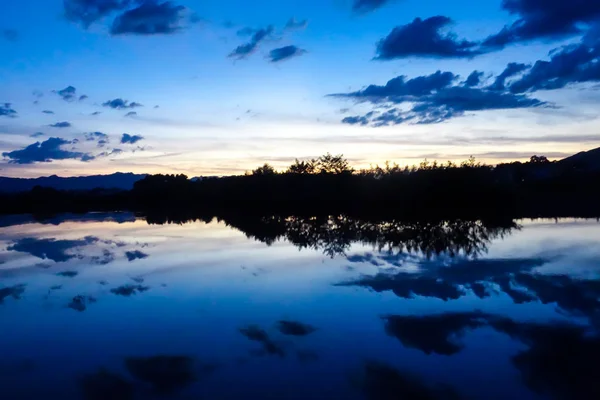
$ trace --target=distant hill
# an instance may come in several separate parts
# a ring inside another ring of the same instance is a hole
[[[144,178],[147,174],[119,173],[108,175],[101,175],[77,177],[59,177],[55,175],[47,177],[42,177],[33,179],[0,177],[0,192],[8,192],[12,193],[19,192],[28,191],[36,186],[49,187],[61,190],[91,190],[96,188],[113,189],[129,190],[133,188],[134,183]]]
[[[591,171],[600,171],[600,148],[596,148],[585,152],[581,152],[569,157],[562,160],[558,162],[560,165],[572,168]]]

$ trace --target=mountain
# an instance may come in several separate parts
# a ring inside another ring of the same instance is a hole
[[[562,160],[558,162],[562,166],[584,170],[593,171],[600,171],[600,148],[596,148],[585,152],[581,152],[569,157]]]
[[[133,188],[134,183],[144,178],[147,174],[119,173],[115,173],[110,175],[101,175],[77,177],[59,177],[55,175],[47,177],[42,177],[33,179],[0,177],[0,192],[17,192],[28,191],[36,186],[49,187],[61,190],[91,190],[96,188],[113,189],[129,190]]]

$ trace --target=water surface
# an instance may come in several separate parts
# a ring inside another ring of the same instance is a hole
[[[4,399],[238,399],[600,399],[600,241],[600,224],[595,220],[546,220],[491,223],[461,221],[431,222],[364,221],[345,218],[228,218],[172,224],[149,224],[146,219],[129,214],[63,215],[38,222],[27,215],[0,218],[0,397]]]

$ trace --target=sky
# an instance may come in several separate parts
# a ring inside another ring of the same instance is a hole
[[[534,154],[556,159],[600,146],[600,0],[453,0],[63,0],[22,0],[1,2],[0,23],[0,176],[22,177],[91,175],[118,172],[153,173],[184,173],[190,176],[240,174],[266,162],[281,170],[298,158],[314,158],[325,153],[342,154],[357,168],[390,161],[405,165],[418,164],[421,160],[458,161],[473,157],[488,163],[527,159]]]

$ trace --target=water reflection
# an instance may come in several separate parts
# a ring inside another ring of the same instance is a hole
[[[437,315],[408,316],[396,315],[382,317],[385,323],[385,330],[388,335],[395,337],[406,347],[419,349],[426,354],[453,355],[461,351],[465,345],[459,341],[467,329],[468,331],[486,325],[485,315],[479,312],[465,312],[463,313],[449,313]]]
[[[185,224],[175,218],[146,220],[138,216],[118,217],[103,216],[53,217],[51,223],[16,218],[17,223],[0,222],[0,317],[7,329],[0,329],[0,385],[3,399],[25,399],[46,396],[59,399],[195,399],[199,398],[248,399],[585,399],[600,398],[600,373],[595,365],[600,353],[600,225],[595,221],[408,221],[352,218],[347,216],[303,217],[226,216],[202,218]],[[24,359],[36,368],[18,369]]]

